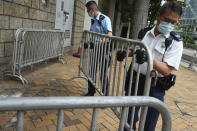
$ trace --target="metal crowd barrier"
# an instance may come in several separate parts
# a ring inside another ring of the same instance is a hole
[[[21,28],[16,31],[15,35],[15,39],[13,53],[12,69],[12,73],[5,74],[8,75],[13,76],[21,80],[23,84],[28,82],[27,81],[26,79],[22,77],[21,73],[21,69],[27,66],[35,64],[49,59],[58,57],[60,58],[63,54],[64,34],[62,31],[54,30],[47,30],[33,29],[29,29]]]
[[[135,52],[138,49],[142,49],[148,52],[147,70],[145,81],[144,93],[142,94],[147,97],[149,94],[152,75],[153,69],[153,62],[151,53],[148,47],[140,41],[127,39],[122,38],[113,36],[111,37],[107,35],[86,31],[85,30],[83,39],[81,43],[82,51],[80,61],[78,76],[71,78],[71,80],[77,78],[84,78],[91,82],[91,83],[100,94],[106,96],[125,96],[125,90],[124,90],[126,79],[126,73],[130,65],[131,65],[130,81],[129,86],[129,96],[131,92],[134,68],[137,73],[136,80],[135,91],[134,96],[137,96],[137,94],[141,65],[136,63],[135,56],[133,52],[133,57],[128,57],[129,51],[131,48]],[[117,61],[116,55],[117,51],[122,51],[126,51],[126,58],[121,62]],[[141,111],[140,122],[143,125],[145,122],[147,111],[147,107],[143,107]],[[120,118],[122,109],[120,108],[112,108],[115,114]],[[133,111],[131,119],[132,122],[134,118],[134,112],[135,110],[133,106]],[[85,75],[81,75],[81,71],[83,74]],[[107,88],[107,83],[109,87]]]
[[[119,131],[123,131],[127,117],[126,119],[126,111],[129,105],[130,106],[148,106],[152,107],[156,109],[161,113],[162,119],[162,131],[170,131],[171,129],[171,118],[168,109],[163,102],[162,102],[157,99],[151,97],[135,96],[123,96],[113,97],[115,96],[107,97],[102,97],[99,96],[95,97],[35,97],[29,98],[25,97],[17,98],[1,98],[0,101],[0,111],[17,111],[17,131],[23,131],[24,129],[24,118],[25,116],[24,111],[33,110],[59,110],[58,115],[57,123],[57,127],[56,129],[57,131],[61,131],[62,129],[63,122],[64,118],[64,109],[94,108],[93,109],[91,125],[91,131],[96,131],[97,119],[99,108],[108,107],[122,107],[121,120],[120,118],[119,127]],[[139,131],[144,131],[140,128],[139,126]]]

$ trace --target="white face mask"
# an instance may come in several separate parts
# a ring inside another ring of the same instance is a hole
[[[170,32],[174,30],[174,25],[170,23],[164,22],[160,22],[159,26],[158,27],[158,31],[163,34],[166,35],[170,33]]]
[[[94,18],[94,15],[92,13],[88,12],[89,17]]]

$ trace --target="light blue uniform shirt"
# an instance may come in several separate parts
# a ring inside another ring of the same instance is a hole
[[[94,21],[93,25],[91,25],[90,31],[99,33],[106,34],[109,32],[113,32],[112,31],[111,21],[109,17],[99,12],[99,13],[96,18],[93,19]],[[105,17],[101,22],[101,26],[98,22],[101,14],[102,15]]]

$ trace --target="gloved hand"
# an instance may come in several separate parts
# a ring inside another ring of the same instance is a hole
[[[94,43],[92,42],[88,42],[90,43],[85,42],[84,45],[84,49],[87,49],[89,44],[90,44],[90,49],[94,49]]]
[[[126,56],[126,51],[117,51],[116,55],[117,59],[117,60],[122,62],[123,60]]]
[[[88,47],[88,43],[85,42],[84,45],[84,49],[87,49]]]
[[[148,60],[148,55],[146,51],[138,49],[138,51],[137,49],[135,53],[136,55],[136,61],[138,64],[142,64],[146,61]]]
[[[90,49],[94,49],[94,43],[92,42],[90,42]]]

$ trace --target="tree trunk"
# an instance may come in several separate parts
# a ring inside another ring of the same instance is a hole
[[[137,39],[138,33],[140,30],[140,29],[144,28],[147,24],[147,19],[148,15],[149,5],[150,0],[135,0],[133,3],[133,9],[132,13],[133,11],[131,18],[131,25],[130,38],[135,39]]]

